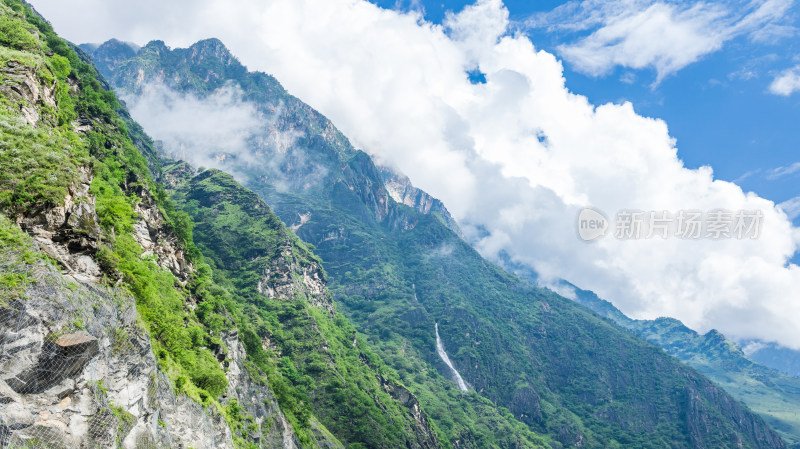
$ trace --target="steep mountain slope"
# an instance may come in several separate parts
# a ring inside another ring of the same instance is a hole
[[[397,172],[388,167],[378,167],[379,172],[389,195],[396,203],[408,206],[424,214],[433,214],[439,218],[447,227],[460,236],[463,235],[457,223],[441,201],[413,185],[408,177]]]
[[[192,218],[176,209],[155,177],[162,178],[162,163],[150,141],[87,61],[89,57],[56,36],[49,24],[22,2],[7,0],[0,4],[0,159],[0,393],[0,448],[116,447],[135,448],[344,448],[343,442],[354,448],[434,448],[441,447],[415,397],[391,378],[382,375],[380,362],[364,341],[353,344],[354,327],[335,312],[319,260],[263,203],[250,201],[247,208],[262,208],[245,241],[225,242],[225,253],[212,254],[211,265],[226,254],[247,255],[249,277],[226,278],[226,265],[215,272],[194,243]],[[240,199],[258,199],[240,187],[232,197],[214,193],[230,186],[223,182],[202,192],[202,206],[234,215]]]
[[[135,125],[117,111],[116,98],[97,80],[94,69],[53,32],[49,25],[19,1],[0,3],[0,19],[3,31],[0,47],[0,157],[3,169],[0,185],[0,367],[0,446],[5,447],[163,447],[230,448],[259,443],[257,447],[295,447],[299,441],[263,377],[248,374],[239,335],[221,309],[202,318],[190,310],[195,304],[212,304],[215,296],[205,288],[212,286],[197,271],[203,261],[187,254],[186,223],[160,197],[158,187],[149,176],[146,162],[125,132]],[[321,445],[336,447],[335,439],[321,439]]]
[[[748,358],[736,344],[714,329],[706,334],[698,334],[675,319],[661,318],[654,320],[635,320],[626,316],[609,302],[597,297],[594,293],[565,284],[576,293],[576,301],[606,318],[664,349],[669,353],[705,375],[763,417],[793,447],[800,447],[800,378],[789,376],[759,364]]]
[[[527,432],[531,430],[547,435],[551,447],[638,447],[642,448],[735,447],[785,447],[783,441],[758,418],[712,383],[659,350],[569,300],[529,284],[485,261],[450,228],[443,214],[427,214],[392,199],[381,174],[368,155],[354,149],[325,118],[285,92],[271,76],[248,72],[217,40],[207,40],[186,49],[170,50],[159,42],[151,42],[131,58],[103,45],[96,49],[104,74],[132,104],[149,94],[151,83],[202,99],[233,83],[262,115],[266,125],[248,137],[248,152],[232,154],[221,148],[206,156],[221,168],[238,174],[246,186],[260,195],[305,240],[315,245],[331,278],[331,288],[339,304],[419,400],[447,441],[455,447],[522,447],[538,444]],[[451,374],[436,352],[435,330],[437,323],[445,349],[471,390],[462,393],[442,377]],[[269,137],[290,134],[296,138],[289,144],[276,144]],[[166,147],[166,151],[191,159],[195,155],[190,150]]]
[[[323,424],[345,443],[361,443],[366,447],[438,448],[439,443],[416,399],[387,372],[381,362],[357,336],[355,329],[343,316],[335,314],[329,293],[325,287],[326,276],[312,252],[287,229],[258,196],[242,187],[228,174],[215,170],[207,170],[192,177],[184,164],[164,168],[173,175],[176,202],[188,212],[196,224],[194,232],[195,240],[213,267],[217,281],[236,294],[236,302],[244,305],[242,313],[250,317],[251,326],[243,335],[248,354],[255,364],[266,371],[276,365],[293,384],[294,395],[308,401]]]

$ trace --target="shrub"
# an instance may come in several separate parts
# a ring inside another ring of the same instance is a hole
[[[0,16],[0,44],[19,50],[33,50],[39,47],[38,41],[31,32],[26,23],[14,18],[7,16]]]

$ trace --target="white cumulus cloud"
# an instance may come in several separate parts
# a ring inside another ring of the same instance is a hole
[[[160,140],[165,150],[172,156],[189,162],[199,167],[220,168],[220,158],[230,156],[249,158],[248,138],[262,128],[267,120],[253,105],[243,102],[241,89],[237,86],[226,86],[214,92],[205,99],[200,99],[195,96],[177,93],[159,84],[146,85],[141,96],[133,97],[123,97],[131,113],[152,137]]]
[[[769,87],[769,91],[774,94],[784,96],[788,96],[800,90],[800,65],[782,71],[772,82]]]
[[[684,167],[665,121],[638,115],[631,103],[595,105],[566,87],[562,65],[555,55],[536,49],[526,36],[509,31],[508,14],[500,0],[480,0],[460,13],[448,16],[444,27],[424,22],[419,14],[385,10],[361,0],[245,0],[234,3],[215,0],[160,2],[145,0],[126,15],[113,10],[118,0],[34,0],[34,4],[71,40],[97,42],[112,37],[141,43],[159,37],[171,45],[187,45],[201,38],[217,36],[251,68],[273,73],[288,90],[324,113],[360,147],[408,175],[415,184],[442,199],[483,254],[493,259],[501,250],[541,273],[545,283],[561,277],[596,292],[635,318],[677,317],[699,331],[717,328],[733,338],[774,341],[800,349],[800,268],[788,263],[800,240],[783,210],[770,201],[742,191],[736,184],[715,180],[710,166],[694,170]],[[619,240],[608,237],[588,245],[577,238],[575,219],[581,207],[591,205],[611,215],[622,209],[657,210],[759,210],[764,215],[759,239],[683,240],[679,239]],[[720,11],[708,5],[687,10],[706,18],[691,23],[686,9],[641,7],[640,19],[654,30],[674,33],[673,22],[680,22],[690,38],[701,23],[723,19]],[[666,47],[658,44],[652,56],[641,64],[660,64],[665,73],[691,60],[664,55]],[[747,28],[761,21],[752,11],[726,26]],[[486,84],[471,84],[464,71],[478,67],[486,76]],[[176,27],[174,4],[190,11]],[[719,40],[702,44],[695,57],[721,44]],[[603,27],[611,23],[601,14],[592,18]],[[76,3],[101,15],[82,15]]]

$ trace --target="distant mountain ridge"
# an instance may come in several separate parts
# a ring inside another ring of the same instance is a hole
[[[743,350],[749,358],[763,365],[796,377],[800,377],[800,351],[787,348],[778,345],[774,343],[767,343],[756,341],[746,341],[741,343]]]
[[[735,342],[728,340],[720,331],[712,330],[705,334],[699,334],[686,326],[677,319],[664,317],[653,320],[637,320],[630,318],[608,301],[601,298],[591,291],[582,289],[566,281],[560,281],[547,285],[550,289],[560,292],[605,318],[663,349],[673,356],[701,372],[758,413],[794,447],[800,447],[800,378],[779,370],[771,364],[766,364],[745,353]],[[499,262],[507,269],[532,282],[539,283],[539,275],[530,267],[517,263],[507,253],[500,253]],[[798,351],[766,345],[759,345],[763,355],[773,351],[778,356],[770,361],[778,365],[782,362],[789,364]]]
[[[669,353],[710,378],[762,416],[794,447],[800,447],[800,378],[783,373],[758,363],[746,355],[735,342],[728,340],[721,332],[713,330],[702,335],[690,329],[677,319],[663,317],[652,320],[635,320],[628,317],[610,303],[600,298],[591,291],[583,290],[569,283],[562,284],[575,292],[575,301],[585,306],[606,318],[664,349]]]

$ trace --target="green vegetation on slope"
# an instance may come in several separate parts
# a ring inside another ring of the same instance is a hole
[[[227,380],[218,356],[225,354],[224,345],[218,336],[221,330],[233,327],[224,306],[225,292],[211,283],[209,270],[198,269],[188,283],[182,283],[169,271],[158,266],[153,256],[143,258],[143,251],[131,234],[137,215],[133,208],[152,191],[167,221],[165,228],[179,236],[198,267],[202,268],[202,261],[191,240],[191,224],[184,213],[177,212],[151,177],[148,164],[129,136],[144,138],[140,128],[130,120],[112,93],[99,80],[93,67],[54,33],[49,24],[19,0],[5,0],[0,6],[0,60],[5,68],[0,73],[0,159],[4,169],[0,179],[0,244],[27,263],[39,256],[28,250],[30,240],[12,220],[37,216],[63,204],[70,191],[80,183],[91,180],[90,194],[94,196],[101,235],[95,257],[111,284],[120,284],[135,296],[140,317],[149,333],[160,366],[174,382],[175,388],[199,402],[227,411],[216,399],[227,389]],[[24,272],[16,272],[7,263],[0,277],[0,301],[19,297],[28,281]],[[241,414],[223,413],[236,429]],[[234,435],[238,446],[245,447],[248,443],[239,435]],[[193,312],[187,305],[196,301],[202,313]],[[75,201],[88,201],[83,196]]]
[[[316,198],[310,194],[285,194],[254,184],[288,220],[310,211],[312,217],[298,229],[298,235],[316,245],[333,280],[332,288],[345,313],[370,337],[370,341],[420,399],[433,420],[451,441],[468,441],[485,416],[467,406],[464,413],[451,414],[433,372],[447,373],[434,351],[434,323],[438,321],[445,346],[465,380],[493,403],[508,408],[513,416],[534,431],[553,437],[552,445],[595,447],[683,447],[714,442],[725,448],[737,432],[736,422],[744,418],[753,427],[763,426],[729,397],[717,395],[714,386],[660,351],[553,293],[532,286],[486,262],[435,217],[422,215],[401,206],[381,223],[366,199],[378,194],[345,187],[354,180],[346,178]],[[481,435],[473,447],[513,447],[507,431]],[[368,158],[353,157],[346,171],[374,177]],[[702,432],[687,425],[686,419],[702,421],[712,431]],[[756,433],[748,443],[754,447],[765,444]],[[379,185],[374,178],[361,183]],[[517,428],[512,421],[506,421],[511,429]],[[702,398],[694,405],[692,397]]]
[[[297,231],[303,239],[317,242],[317,254],[323,254],[324,266],[332,275],[330,284],[337,303],[366,336],[371,345],[398,375],[400,379],[419,399],[445,441],[456,447],[469,448],[537,448],[545,444],[560,447],[555,435],[543,436],[522,421],[523,416],[516,416],[504,405],[473,390],[467,393],[460,392],[453,382],[439,373],[449,373],[435,353],[434,322],[441,317],[431,314],[416,296],[413,288],[414,280],[407,277],[405,267],[398,263],[406,253],[426,255],[429,251],[419,252],[412,236],[406,241],[398,241],[380,224],[375,221],[373,213],[365,208],[362,199],[341,182],[333,187],[332,199],[325,198],[328,192],[306,192],[314,199],[297,195],[278,193],[267,186],[257,184],[253,186],[279,210],[287,221],[310,210],[312,218]],[[365,153],[357,153],[348,162],[353,172],[370,171],[371,163]],[[420,215],[407,208],[403,211],[427,224],[435,223],[454,236],[438,217]],[[436,282],[447,286],[452,282],[447,275],[432,274]],[[444,344],[453,355],[450,341]],[[434,302],[445,298],[429,298]]]
[[[45,257],[31,250],[32,239],[2,213],[0,213],[0,247],[3,251],[3,256],[8,259],[3,261],[3,267],[0,273],[0,306],[4,306],[14,299],[22,296],[26,287],[32,280],[25,267]]]
[[[236,183],[230,175],[216,170],[207,170],[178,186],[172,198],[195,220],[194,240],[213,267],[215,279],[219,284],[228,286],[239,311],[237,318],[249,357],[257,367],[267,372],[278,371],[287,384],[275,390],[281,402],[301,400],[310,406],[323,424],[343,442],[370,448],[404,447],[415,442],[412,437],[425,431],[422,423],[416,422],[410,411],[395,401],[388,392],[396,382],[393,375],[357,335],[354,327],[340,314],[332,314],[326,307],[314,307],[302,298],[271,298],[258,291],[262,285],[270,282],[269,271],[278,276],[284,275],[274,268],[276,260],[284,259],[291,269],[320,269],[318,257],[287,228],[262,200]]]
[[[14,219],[28,219],[60,207],[71,194],[76,202],[93,201],[98,223],[87,223],[87,228],[97,229],[96,246],[89,248],[109,283],[125,288],[134,295],[140,318],[149,335],[161,369],[168,374],[176,390],[218,411],[229,421],[237,447],[255,447],[249,438],[253,421],[239,402],[222,398],[229,384],[225,372],[228,350],[220,337],[225,332],[236,328],[247,348],[250,375],[273,389],[283,412],[303,447],[314,447],[319,434],[330,441],[336,441],[323,426],[313,424],[318,418],[332,425],[337,434],[357,447],[386,448],[413,444],[419,447],[436,447],[435,439],[422,446],[410,436],[430,438],[423,413],[418,424],[409,410],[391,397],[381,371],[382,365],[361,340],[354,345],[355,329],[342,317],[314,307],[302,298],[267,298],[257,292],[254,281],[268,265],[284,257],[281,245],[288,242],[298,265],[312,265],[320,262],[307,246],[284,227],[264,204],[264,221],[233,229],[246,239],[223,242],[227,252],[212,253],[211,264],[238,269],[232,283],[221,268],[218,279],[193,242],[193,222],[186,213],[176,209],[150,173],[162,171],[151,141],[129,116],[78,51],[56,36],[51,27],[26,5],[16,0],[4,0],[2,7],[3,61],[11,70],[2,72],[0,160],[6,168],[0,186],[0,210]],[[159,232],[176,237],[190,267],[178,274],[159,266],[156,255],[147,255],[133,234],[140,210],[155,207],[166,220]],[[2,214],[0,233],[4,247],[12,244],[24,259],[29,254],[22,248],[29,240],[20,228]],[[201,206],[225,209],[218,224],[234,226],[244,214],[233,198],[216,198],[220,203],[205,203]],[[4,297],[19,297],[27,281],[24,273],[3,271],[0,288]],[[77,193],[77,186],[90,181],[89,192]],[[221,192],[232,187],[229,177],[229,185],[218,186]],[[262,337],[269,335],[272,343],[265,345]],[[261,258],[254,264],[249,256],[255,254]]]

